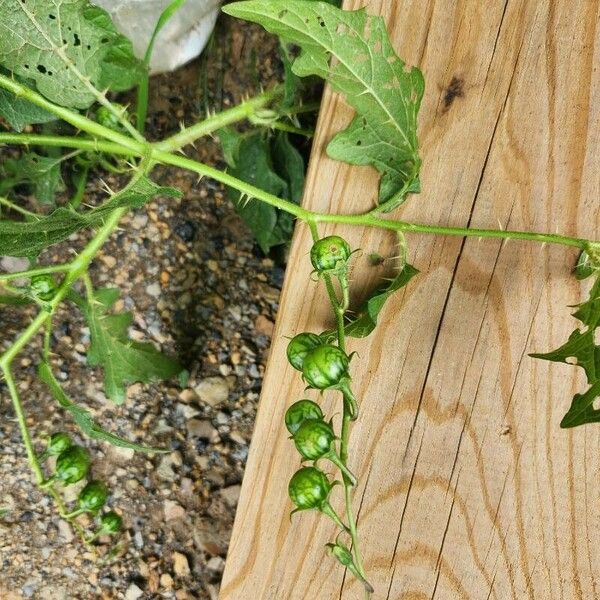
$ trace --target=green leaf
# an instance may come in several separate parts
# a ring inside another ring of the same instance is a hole
[[[275,172],[271,152],[270,142],[262,131],[245,134],[240,134],[231,129],[219,132],[225,158],[230,167],[228,173],[265,191],[284,198],[289,197],[289,190],[287,182]],[[291,234],[292,220],[290,216],[262,202],[241,197],[238,191],[232,188],[227,188],[227,192],[241,218],[250,229],[262,250],[267,253],[271,247],[287,242]]]
[[[83,109],[88,107],[101,96],[104,90],[120,91],[132,87],[144,72],[140,62],[134,57],[131,43],[115,29],[107,12],[82,0],[0,0],[0,64],[20,77],[33,80],[39,92],[54,103],[69,107]]]
[[[420,272],[410,264],[405,264],[402,270],[387,284],[382,286],[375,290],[363,304],[356,314],[345,326],[345,334],[350,337],[363,338],[371,334],[376,328],[378,317],[386,302],[394,293],[408,284],[413,277]],[[331,343],[337,339],[337,332],[334,330],[328,330],[320,334],[325,343]]]
[[[21,132],[26,125],[45,123],[55,120],[56,116],[33,104],[27,100],[18,97],[6,90],[0,88],[0,117],[4,118],[15,131]]]
[[[584,324],[585,330],[576,329],[570,336],[568,341],[558,349],[548,353],[534,353],[529,356],[550,361],[576,365],[584,369],[590,387],[584,394],[575,394],[570,408],[561,421],[561,427],[568,428],[592,422],[600,422],[600,410],[594,407],[594,402],[600,395],[600,347],[595,342],[596,331],[600,325],[600,276],[598,276],[591,290],[589,300],[579,305],[577,311],[572,315]]]
[[[158,195],[165,195],[171,197],[179,197],[181,193],[172,188],[162,187],[155,184],[146,177],[137,177],[124,188],[115,194],[106,204],[86,213],[79,213],[69,208],[59,208],[46,217],[35,221],[26,221],[0,220],[0,255],[7,256],[20,256],[33,257],[49,246],[65,240],[73,234],[84,228],[99,226],[103,221],[114,209],[125,206],[133,208],[141,206]]]
[[[104,384],[106,396],[119,405],[125,400],[127,385],[138,382],[147,383],[168,379],[179,374],[182,368],[177,362],[158,351],[151,343],[140,343],[131,340],[128,335],[128,329],[134,319],[131,313],[108,314],[118,296],[118,291],[110,289],[95,292],[93,300],[84,304],[82,308],[90,329],[91,343],[87,356],[89,366],[100,367],[104,370]]]
[[[346,336],[360,338],[368,336],[376,327],[378,317],[386,302],[395,292],[407,285],[410,281],[419,271],[408,263],[403,268],[393,280],[387,285],[383,286],[377,290],[370,296],[359,310],[355,318],[350,321],[345,327]]]
[[[96,423],[88,410],[72,402],[66,395],[52,372],[48,362],[42,362],[38,368],[38,374],[40,378],[47,386],[52,395],[62,408],[71,414],[74,420],[84,434],[91,438],[107,442],[114,446],[128,448],[141,452],[152,453],[159,453],[170,452],[168,450],[141,445],[127,440],[109,432]]]
[[[56,193],[65,189],[61,173],[62,157],[54,157],[42,156],[33,152],[24,152],[18,159],[5,159],[0,166],[0,195],[6,195],[10,190],[19,185],[25,185],[40,203],[48,205],[54,204]]]
[[[251,0],[226,5],[223,9],[228,14],[261,24],[269,31],[280,36],[284,42],[296,44],[303,51],[293,64],[293,72],[299,76],[317,75],[328,81],[335,90],[343,94],[348,102],[356,111],[356,116],[348,128],[335,136],[326,149],[332,158],[359,165],[372,165],[382,174],[379,199],[385,210],[391,210],[403,202],[408,193],[419,191],[418,175],[420,167],[417,138],[417,115],[424,90],[423,76],[417,68],[407,70],[403,61],[398,58],[392,46],[382,17],[368,15],[363,9],[354,12],[340,10],[324,2],[276,0]]]
[[[274,168],[278,175],[285,180],[288,186],[289,194],[287,198],[296,204],[300,204],[304,187],[305,177],[305,167],[304,160],[301,154],[291,142],[289,136],[286,132],[278,132],[272,144],[272,157]]]

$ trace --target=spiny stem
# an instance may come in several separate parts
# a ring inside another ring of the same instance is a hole
[[[267,105],[282,94],[283,90],[282,86],[278,86],[272,90],[265,92],[234,107],[221,112],[194,125],[184,129],[179,133],[163,141],[158,143],[154,146],[157,150],[171,152],[182,148],[200,138],[210,134],[224,127],[248,118],[258,109]]]
[[[489,238],[516,239],[559,244],[577,247],[583,249],[589,240],[556,234],[537,233],[520,231],[438,226],[383,219],[374,212],[352,215],[319,213],[304,209],[292,202],[284,200],[207,165],[164,151],[162,145],[169,141],[169,146],[173,144],[176,137],[181,142],[189,143],[189,133],[196,127],[205,131],[204,121],[161,143],[152,145],[145,141],[139,141],[103,126],[69,109],[53,104],[34,91],[4,75],[0,74],[0,86],[48,111],[69,123],[95,137],[103,138],[123,147],[119,150],[112,148],[106,150],[116,154],[124,154],[127,149],[131,155],[146,156],[150,153],[152,160],[186,169],[212,178],[241,192],[291,214],[305,221],[354,225],[366,227],[374,227],[412,233],[434,234]],[[59,145],[60,136],[48,136],[54,139],[55,145]],[[219,122],[220,114],[213,117]],[[100,142],[83,140],[93,144]],[[71,143],[78,138],[70,138]],[[77,142],[76,147],[84,147]]]

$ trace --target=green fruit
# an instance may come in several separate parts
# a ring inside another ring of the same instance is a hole
[[[58,288],[56,280],[50,274],[40,274],[42,275],[37,275],[31,278],[30,289],[31,295],[35,298],[46,302],[51,301],[54,297]]]
[[[118,532],[122,527],[122,518],[115,511],[111,511],[101,516],[100,521],[100,532],[105,533],[113,534]]]
[[[289,407],[285,415],[285,421],[286,427],[293,436],[303,422],[309,419],[322,419],[323,415],[322,411],[318,404],[308,399],[304,399],[299,401],[298,401]]]
[[[347,372],[350,359],[341,349],[334,345],[324,344],[310,351],[306,356],[303,362],[302,372],[305,380],[310,387],[323,390],[339,384],[342,380],[348,376]]]
[[[310,460],[316,460],[328,454],[335,439],[335,435],[331,426],[321,419],[309,419],[302,423],[293,437],[296,448],[303,458]]]
[[[332,486],[324,473],[316,467],[306,467],[297,471],[292,477],[289,483],[288,489],[289,495],[293,503],[299,510],[314,509],[320,509],[327,501]]]
[[[66,486],[78,482],[86,476],[90,466],[90,456],[88,451],[84,447],[73,445],[65,450],[58,456],[55,475],[56,479],[60,481]]]
[[[311,262],[315,270],[319,272],[330,271],[340,267],[340,265],[345,263],[352,253],[349,245],[343,238],[333,235],[321,239],[314,243],[310,253]]]
[[[287,356],[290,363],[296,370],[302,371],[304,359],[309,352],[322,344],[322,339],[316,334],[304,332],[297,335],[289,342],[287,349]]]
[[[108,496],[108,488],[102,481],[91,481],[81,491],[78,497],[79,508],[83,511],[95,513],[106,504]]]
[[[46,455],[58,455],[67,449],[72,446],[72,441],[70,437],[67,433],[63,432],[57,432],[52,434],[49,440],[47,449],[46,451]]]

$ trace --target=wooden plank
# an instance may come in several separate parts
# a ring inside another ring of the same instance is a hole
[[[600,597],[600,557],[595,545],[600,536],[600,426],[561,431],[558,422],[583,381],[576,369],[528,359],[527,352],[549,350],[564,341],[575,324],[565,306],[582,298],[582,289],[569,275],[576,255],[572,250],[525,243],[469,240],[444,237],[410,236],[411,260],[423,273],[385,309],[378,332],[369,339],[349,342],[360,354],[352,372],[363,407],[351,437],[351,469],[361,477],[356,496],[366,567],[379,599],[588,599]],[[418,0],[370,0],[368,10],[385,15],[400,55],[424,70],[427,87],[419,124],[423,161],[423,193],[401,210],[402,218],[431,223],[546,230],[599,238],[600,229],[600,94],[598,1],[496,0],[481,2]],[[360,599],[360,586],[320,549],[335,533],[326,518],[305,513],[290,520],[286,486],[299,463],[282,424],[286,406],[305,395],[299,376],[285,362],[285,337],[304,330],[318,331],[331,324],[323,288],[309,280],[310,233],[299,225],[294,238],[274,340],[222,586],[221,600]],[[371,206],[377,194],[374,173],[328,160],[323,151],[327,142],[352,116],[342,101],[328,91],[325,96],[305,192],[305,205],[321,211],[358,212]],[[336,227],[354,246],[368,252],[393,253],[394,238],[383,232]],[[360,258],[354,276],[358,296],[383,274]],[[327,396],[323,407],[333,412],[335,398]],[[346,8],[358,8],[363,1],[347,0]]]

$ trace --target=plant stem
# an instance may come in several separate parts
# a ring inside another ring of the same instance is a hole
[[[19,206],[12,202],[8,199],[4,197],[0,197],[0,204],[3,205],[12,210],[19,213],[29,219],[39,220],[40,217],[34,213]]]
[[[283,90],[281,85],[271,90],[263,93],[253,98],[247,100],[236,106],[209,117],[202,121],[188,128],[183,129],[180,133],[170,137],[165,140],[154,145],[155,150],[171,152],[175,151],[187,145],[192,143],[199,138],[210,134],[224,127],[248,118],[257,110],[267,105],[282,94]]]
[[[466,237],[495,238],[523,240],[558,244],[577,247],[583,249],[589,240],[556,234],[538,233],[526,231],[442,226],[407,222],[396,220],[390,220],[374,217],[367,213],[356,215],[349,215],[314,213],[309,217],[321,223],[330,222],[340,224],[358,225],[411,233],[416,233],[450,235]]]
[[[0,273],[0,281],[5,281],[22,278],[30,278],[37,275],[69,271],[70,265],[60,264],[62,265],[56,265],[36,268],[24,271],[9,273]]]
[[[39,485],[44,481],[44,477],[42,469],[35,452],[27,424],[25,415],[13,375],[9,364],[2,366],[2,370],[11,398],[14,410],[22,437],[26,450],[29,463],[34,473],[36,479],[36,483]]]
[[[341,470],[344,489],[346,516],[349,527],[349,532],[352,542],[352,550],[356,568],[362,579],[365,586],[365,597],[370,599],[370,585],[367,580],[359,545],[357,526],[352,504],[352,491],[355,484],[342,468]],[[344,314],[348,306],[348,290],[347,281],[343,281],[345,275],[339,278],[343,296],[342,304],[340,303],[335,292],[331,276],[327,274],[323,274],[329,299],[335,315],[338,336],[337,341],[341,350],[346,352],[345,341]],[[339,458],[342,465],[348,470],[349,436],[350,423],[352,416],[348,402],[344,396]],[[314,242],[318,241],[319,237],[315,222],[308,222]]]
[[[270,128],[286,132],[303,136],[309,139],[314,136],[314,131],[300,128],[280,121],[276,121],[270,124]]]
[[[125,156],[141,156],[143,153],[143,149],[136,150],[126,147],[116,142],[105,141],[97,139],[87,139],[75,136],[46,135],[32,134],[24,134],[4,133],[0,133],[0,144],[13,144],[76,148],[93,152],[103,152],[109,154]]]

